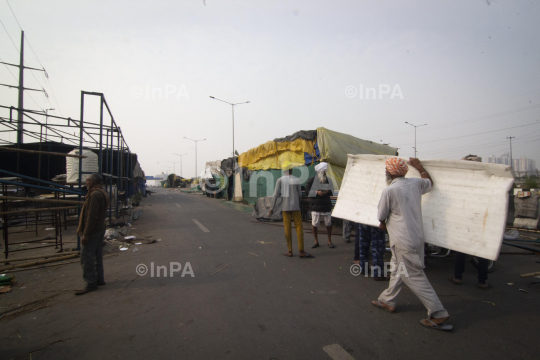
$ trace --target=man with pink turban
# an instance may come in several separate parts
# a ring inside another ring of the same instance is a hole
[[[408,171],[408,165],[405,159],[393,157],[386,160],[386,173],[388,185],[383,191],[378,207],[378,218],[380,222],[380,229],[389,233],[390,243],[392,254],[392,271],[389,286],[380,296],[378,300],[371,303],[376,307],[393,313],[396,309],[395,300],[404,284],[420,299],[428,311],[428,318],[421,320],[421,324],[429,328],[448,331],[452,329],[452,325],[442,324],[449,319],[449,315],[440,301],[424,272],[424,239],[421,206],[421,196],[431,191],[433,181],[418,159],[411,157],[408,164],[420,172],[421,178],[404,178]]]

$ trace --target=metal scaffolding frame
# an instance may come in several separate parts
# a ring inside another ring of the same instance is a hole
[[[21,144],[3,140],[0,141],[13,147],[7,148],[0,145],[0,151],[4,150],[17,152],[17,172],[11,172],[0,169],[0,173],[26,180],[25,183],[0,179],[0,183],[5,189],[7,185],[49,190],[55,194],[55,198],[59,199],[59,194],[68,194],[77,195],[77,200],[81,201],[85,193],[81,192],[82,184],[82,176],[91,173],[82,171],[83,149],[92,150],[98,153],[98,173],[102,176],[104,184],[110,196],[117,199],[113,210],[112,200],[108,209],[109,226],[112,222],[113,213],[117,219],[120,214],[118,192],[123,192],[126,199],[133,195],[134,185],[133,173],[134,163],[134,157],[128,145],[120,128],[117,124],[103,93],[81,91],[80,114],[80,120],[47,114],[32,110],[0,105],[0,109],[9,109],[9,118],[0,116],[0,133],[18,132],[22,131],[24,135],[39,141],[39,151],[19,149]],[[41,162],[42,156],[64,156],[77,157],[79,161],[78,188],[62,185],[41,179]],[[72,155],[42,151],[44,129],[47,133],[47,138],[60,139],[60,143],[69,142],[71,146],[77,148],[79,155]],[[38,178],[22,175],[20,169],[21,165],[19,159],[20,153],[33,153],[39,157],[38,164]],[[99,97],[99,123],[84,121],[85,101],[87,96]],[[8,212],[7,194],[4,190],[3,213]],[[22,114],[22,121],[18,121],[13,117],[14,113]],[[59,124],[49,123],[48,118],[61,120]],[[104,121],[104,116],[107,112],[110,118],[110,124]],[[7,235],[4,230],[6,247],[6,259],[8,254]],[[46,116],[45,124],[38,120],[38,116]],[[78,235],[76,247],[80,248],[80,240]],[[39,126],[39,132],[29,128]],[[9,218],[7,213],[3,219]],[[77,214],[80,216],[80,207]],[[7,227],[7,221],[3,222]],[[27,212],[36,212],[31,210]]]

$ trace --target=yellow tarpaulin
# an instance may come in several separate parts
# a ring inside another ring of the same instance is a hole
[[[239,167],[246,167],[250,170],[258,170],[281,169],[281,164],[286,161],[290,161],[296,166],[300,166],[305,163],[304,156],[304,152],[315,154],[314,148],[315,140],[304,140],[299,138],[292,141],[276,142],[270,141],[239,155],[238,161]]]

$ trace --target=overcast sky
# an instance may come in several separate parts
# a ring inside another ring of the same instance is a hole
[[[453,1],[202,1],[11,1],[10,4],[38,59],[27,45],[25,49],[27,67],[46,67],[50,82],[39,72],[25,71],[25,87],[47,89],[49,99],[34,91],[25,96],[25,108],[37,109],[56,108],[49,113],[80,119],[80,90],[104,93],[116,120],[147,175],[160,173],[180,158],[171,153],[190,153],[183,157],[183,176],[195,175],[195,143],[183,138],[206,139],[198,145],[198,171],[202,170],[205,162],[226,158],[232,153],[231,106],[208,98],[212,96],[231,102],[251,102],[235,107],[235,147],[240,153],[272,139],[289,135],[296,131],[324,127],[400,148],[400,156],[413,156],[414,129],[404,122],[429,125],[418,128],[417,145],[419,159],[445,158],[457,159],[471,153],[484,157],[503,154],[509,150],[508,136],[514,136],[513,157],[532,157],[540,168],[540,1],[473,0]],[[4,62],[15,63],[19,61],[20,30],[5,0],[0,0],[0,19],[7,30],[0,26],[0,57]],[[0,83],[17,85],[18,69],[0,65]],[[17,106],[17,90],[0,87],[0,105]],[[88,101],[88,120],[97,121],[98,103]],[[15,141],[15,134],[0,133],[0,139]]]

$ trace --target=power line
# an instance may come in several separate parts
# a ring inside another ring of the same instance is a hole
[[[10,10],[14,17],[22,32],[22,29],[12,9],[10,5],[8,0],[6,0],[6,4],[7,2],[9,9],[10,7]]]
[[[483,132],[472,134],[465,135],[454,137],[449,138],[426,141],[425,141],[421,143],[426,143],[444,141],[453,139],[457,139],[467,137],[486,134],[501,131],[517,128],[519,128],[534,125],[539,125],[540,123],[540,122],[537,121],[537,122],[511,127]]]
[[[8,31],[7,30],[7,29],[1,20],[0,18],[0,25],[1,23],[3,27],[15,48],[18,53],[19,51],[19,49],[18,48],[11,37]]]
[[[51,82],[50,81],[45,71],[46,76],[46,80],[45,80],[49,85],[55,101],[56,105],[56,106],[62,115],[63,117],[63,114],[61,110]],[[44,67],[32,46],[28,38],[28,36],[25,36],[25,39],[36,59],[42,68],[44,69]],[[21,31],[22,31],[22,28],[15,14],[10,5],[8,0],[6,0],[6,2]],[[44,87],[32,72],[32,75],[41,87],[44,88]],[[46,97],[47,101],[52,107],[52,103],[49,100],[47,95]],[[12,43],[14,43],[13,41],[12,39]]]

